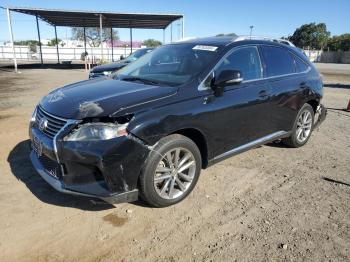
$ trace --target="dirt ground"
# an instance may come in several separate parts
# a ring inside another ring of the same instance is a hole
[[[156,209],[144,206],[142,202],[129,203],[113,206],[100,201],[58,193],[42,180],[32,167],[29,159],[28,124],[31,113],[41,97],[54,88],[76,81],[85,79],[87,75],[83,70],[29,69],[21,70],[21,74],[16,74],[0,68],[0,261],[204,261],[350,261],[350,113],[340,110],[346,107],[350,97],[350,65],[322,65],[318,68],[323,72],[327,85],[323,102],[330,109],[326,120],[312,136],[308,144],[300,149],[291,149],[278,144],[269,144],[229,159],[203,171],[196,188],[184,202],[168,208]]]

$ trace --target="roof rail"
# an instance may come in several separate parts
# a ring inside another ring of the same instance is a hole
[[[196,39],[199,37],[185,37],[180,39],[179,39],[173,42],[183,42]]]
[[[263,36],[248,36],[242,35],[244,36],[239,36],[233,40],[234,42],[246,40],[263,40],[275,42],[281,43],[290,46],[295,47],[295,45],[291,42],[290,41],[285,39],[275,38]]]

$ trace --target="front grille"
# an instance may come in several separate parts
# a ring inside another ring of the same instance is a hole
[[[54,177],[58,179],[62,177],[61,168],[60,166],[57,162],[52,160],[46,156],[44,155],[42,155],[38,157],[38,158],[44,169],[47,173]]]
[[[55,138],[54,137],[62,128],[67,122],[67,120],[57,117],[54,116],[46,112],[38,106],[37,109],[36,115],[36,119],[35,121],[38,128],[46,135],[51,138]]]

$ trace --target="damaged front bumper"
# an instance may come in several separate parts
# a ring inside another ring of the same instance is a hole
[[[99,198],[109,203],[113,204],[126,202],[130,202],[134,201],[138,199],[138,191],[137,189],[121,193],[112,193],[107,190],[103,185],[97,182],[73,187],[66,185],[63,181],[56,178],[50,174],[40,161],[36,153],[33,150],[30,154],[30,158],[32,163],[36,170],[43,179],[55,189],[60,192],[75,195],[90,197]]]
[[[63,137],[69,130],[62,130],[58,136],[53,139],[48,137],[38,129],[35,125],[30,125],[30,136],[32,143],[32,150],[30,157],[33,166],[44,180],[57,190],[64,193],[99,198],[111,204],[134,201],[138,199],[138,191],[137,187],[138,177],[149,151],[148,147],[141,141],[130,135],[103,141],[63,141]]]
[[[325,119],[327,115],[327,109],[323,106],[325,105],[319,104],[316,110],[315,115],[314,126],[313,128],[315,129],[319,127],[320,125]]]

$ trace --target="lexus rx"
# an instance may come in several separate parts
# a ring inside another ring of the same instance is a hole
[[[274,140],[282,140],[287,146],[298,147],[306,144],[314,128],[326,118],[326,111],[320,102],[323,95],[323,84],[320,75],[314,66],[297,48],[272,41],[222,37],[212,37],[192,40],[161,46],[108,77],[92,79],[72,84],[57,89],[43,98],[34,111],[30,125],[30,134],[32,145],[31,160],[38,173],[53,187],[62,192],[100,198],[112,203],[135,200],[140,197],[152,206],[161,207],[174,204],[184,199],[194,188],[202,169],[229,157]]]

